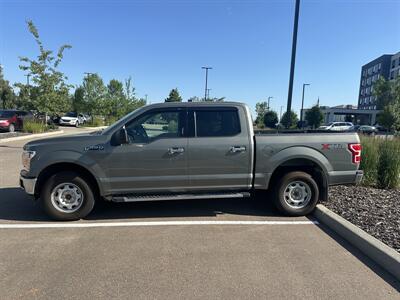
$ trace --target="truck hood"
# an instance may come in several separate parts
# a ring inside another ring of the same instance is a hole
[[[70,150],[79,152],[83,152],[87,150],[86,148],[104,144],[107,140],[107,136],[98,134],[79,134],[81,135],[64,136],[51,138],[41,139],[29,142],[24,146],[24,150],[42,150],[45,152],[61,150]]]

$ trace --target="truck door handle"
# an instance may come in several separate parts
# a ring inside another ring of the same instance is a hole
[[[230,146],[230,151],[231,153],[244,152],[246,151],[246,147],[242,146],[232,146],[231,148]]]
[[[173,154],[182,153],[186,150],[182,147],[170,147],[172,148],[168,148],[168,153],[172,155]]]

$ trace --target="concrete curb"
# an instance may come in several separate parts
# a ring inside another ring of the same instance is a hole
[[[333,212],[321,204],[318,204],[313,214],[316,219],[330,228],[354,246],[388,272],[393,275],[396,279],[400,281],[400,254],[396,251],[348,221]]]
[[[64,131],[62,130],[59,130],[50,132],[35,134],[31,134],[15,137],[0,139],[0,144],[8,142],[21,140],[33,138],[45,137],[49,136],[56,135],[64,133]]]
[[[98,130],[107,128],[109,126],[103,126],[93,127],[83,126],[78,127],[82,129],[93,130]]]

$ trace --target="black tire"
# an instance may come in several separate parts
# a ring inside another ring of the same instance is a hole
[[[11,133],[15,132],[15,125],[14,124],[10,124],[8,128],[8,131]]]
[[[95,202],[94,194],[90,185],[84,178],[77,173],[73,172],[60,172],[51,176],[43,185],[40,195],[40,203],[44,211],[53,219],[63,221],[78,220],[88,215],[93,209]],[[71,183],[80,189],[78,194],[83,196],[80,204],[75,206],[70,212],[61,211],[64,209],[57,206],[52,200],[52,193],[55,188],[64,183]],[[74,212],[73,209],[77,209]]]
[[[80,127],[79,126],[79,122],[77,121],[75,125],[76,128]]]
[[[293,216],[303,216],[308,214],[312,212],[318,202],[319,198],[319,189],[317,184],[310,174],[299,171],[294,172],[290,172],[286,174],[279,180],[274,192],[274,202],[277,209],[286,215]],[[289,193],[290,189],[295,189],[298,187],[302,192],[304,189],[305,193],[300,192],[300,200],[303,194],[306,199],[301,204],[296,207],[296,205],[293,201],[292,195],[296,195],[297,191],[293,190],[293,194]]]

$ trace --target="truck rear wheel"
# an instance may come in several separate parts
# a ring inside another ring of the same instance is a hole
[[[61,172],[53,175],[47,180],[42,189],[40,196],[40,202],[45,212],[52,218],[56,220],[78,220],[88,215],[92,211],[95,202],[94,195],[90,186],[85,179],[75,172]]]
[[[287,215],[294,216],[301,216],[309,214],[314,210],[319,198],[319,189],[317,184],[313,178],[308,173],[298,171],[285,174],[276,187],[275,192],[274,199],[276,207],[282,212]]]

